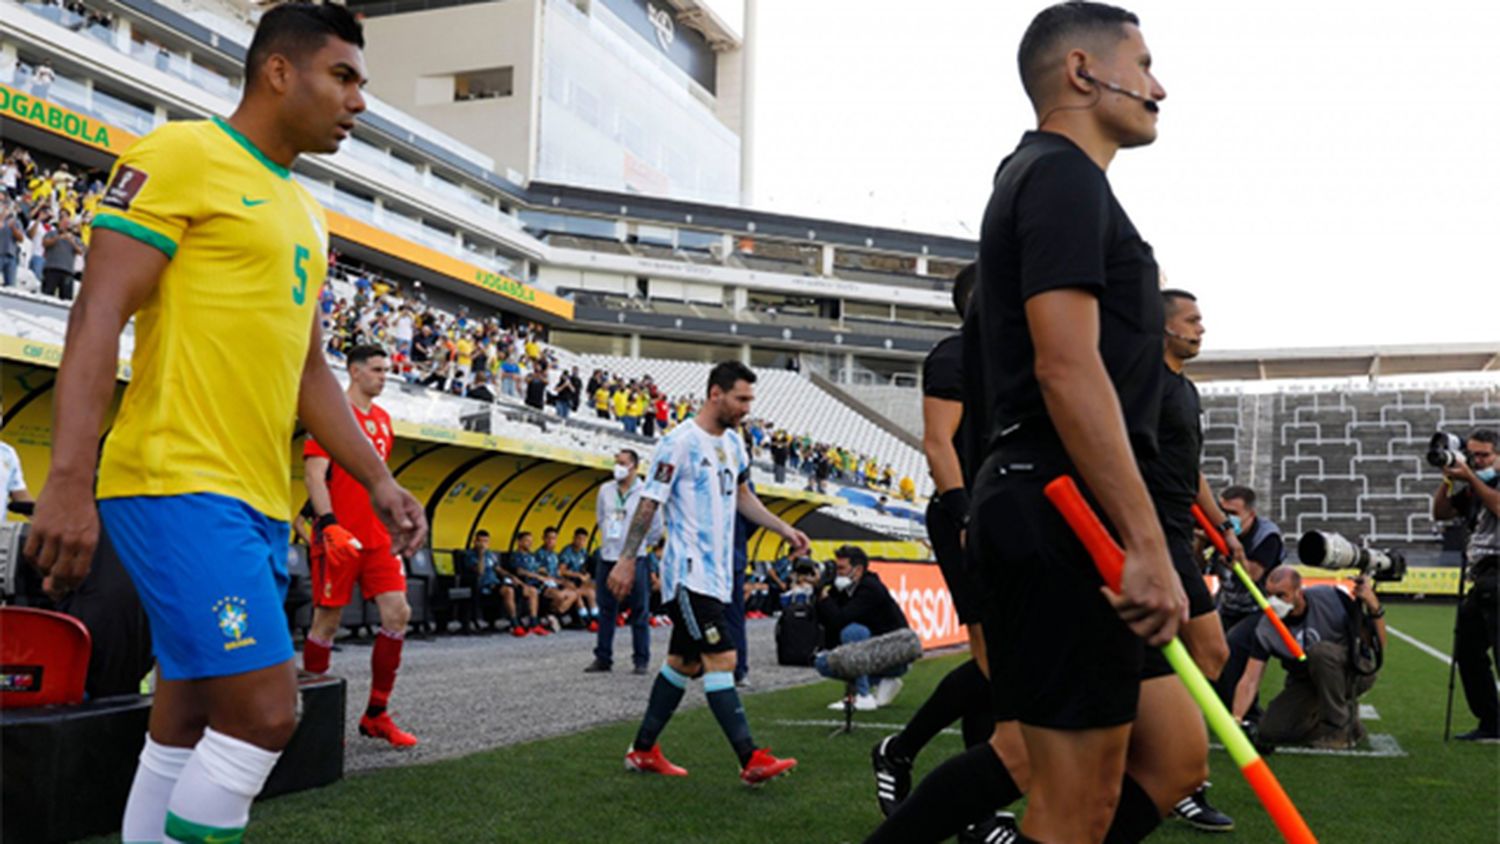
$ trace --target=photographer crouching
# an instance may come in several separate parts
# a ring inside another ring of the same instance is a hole
[[[1249,660],[1234,695],[1233,716],[1242,722],[1257,693],[1267,660],[1273,655],[1280,659],[1287,673],[1284,688],[1268,705],[1258,725],[1259,741],[1268,745],[1307,744],[1320,749],[1349,749],[1366,735],[1358,714],[1358,697],[1374,686],[1386,638],[1384,614],[1369,577],[1356,577],[1353,600],[1334,586],[1303,587],[1301,576],[1293,567],[1274,568],[1266,580],[1267,600],[1306,652],[1306,663],[1295,660],[1268,619],[1262,618],[1256,627]]]
[[[1467,438],[1466,453],[1439,447],[1438,437],[1434,437],[1434,449],[1428,461],[1442,463],[1444,480],[1433,494],[1432,516],[1436,520],[1462,518],[1469,533],[1466,551],[1468,575],[1472,585],[1459,606],[1455,634],[1454,655],[1468,707],[1479,720],[1477,728],[1455,737],[1467,741],[1500,741],[1500,707],[1491,666],[1491,654],[1500,655],[1500,564],[1500,482],[1495,464],[1497,443],[1500,437],[1493,429],[1477,429]]]
[[[858,642],[908,627],[905,615],[877,574],[868,570],[868,559],[863,549],[846,544],[835,550],[835,577],[832,583],[822,587],[816,607],[817,615],[824,634],[824,646],[829,649]],[[867,711],[889,704],[900,690],[902,681],[898,678],[908,670],[909,665],[902,665],[877,676],[878,684],[872,693],[870,676],[860,676],[855,682],[855,710]],[[814,665],[821,675],[832,678],[826,650],[815,656]],[[841,700],[831,705],[830,709],[843,709]]]

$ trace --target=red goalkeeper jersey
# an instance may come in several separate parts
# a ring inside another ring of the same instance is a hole
[[[323,457],[331,460],[327,481],[333,512],[339,523],[353,534],[367,550],[390,546],[390,534],[375,513],[367,490],[352,476],[335,462],[327,452],[309,434],[304,445],[304,457]],[[362,413],[357,406],[351,405],[356,421],[383,460],[389,457],[395,441],[389,415],[373,402],[368,413]]]

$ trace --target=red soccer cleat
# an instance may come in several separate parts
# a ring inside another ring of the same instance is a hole
[[[511,635],[516,638],[521,638],[526,637],[529,633],[528,629],[519,624],[517,624],[512,626],[511,631]]]
[[[599,629],[599,623],[597,619],[590,621],[588,628],[588,632],[593,633],[597,633]]]
[[[627,771],[642,773],[651,773],[669,776],[685,777],[689,774],[686,769],[673,764],[663,756],[659,744],[654,746],[648,751],[641,751],[631,748],[625,758],[624,763]]]
[[[798,764],[796,759],[778,759],[771,755],[768,748],[756,749],[751,758],[741,771],[740,778],[747,786],[756,786],[787,773]]]
[[[386,740],[394,747],[405,748],[414,746],[419,743],[417,738],[395,725],[388,712],[384,712],[376,717],[362,716],[358,726],[359,731],[362,736]]]
[[[533,635],[542,636],[551,636],[551,631],[546,627],[539,624],[531,629],[529,632]]]

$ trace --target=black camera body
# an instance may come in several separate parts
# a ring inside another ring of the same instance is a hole
[[[1454,434],[1439,431],[1431,437],[1425,458],[1431,466],[1441,469],[1449,468],[1460,463],[1468,463],[1469,457],[1464,441]]]

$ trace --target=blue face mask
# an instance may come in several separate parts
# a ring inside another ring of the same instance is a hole
[[[1240,516],[1231,514],[1227,517],[1236,536],[1242,535],[1243,527]]]
[[[1490,483],[1494,481],[1497,475],[1497,469],[1492,467],[1474,471],[1478,479],[1486,483]]]

